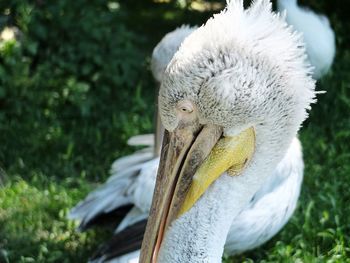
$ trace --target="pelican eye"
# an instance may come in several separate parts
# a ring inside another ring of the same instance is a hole
[[[179,103],[177,107],[178,110],[183,113],[192,113],[194,108],[193,107],[192,103],[188,101],[183,101]]]

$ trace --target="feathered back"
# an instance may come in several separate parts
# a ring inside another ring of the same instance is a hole
[[[277,10],[280,12],[286,13],[286,20],[294,29],[302,34],[305,43],[309,61],[314,68],[313,73],[313,77],[318,80],[328,72],[333,62],[336,50],[335,35],[332,29],[329,21],[326,16],[315,13],[311,9],[302,7],[298,5],[296,0],[277,0]]]
[[[182,25],[181,27],[177,28],[173,31],[166,34],[153,50],[151,64],[151,68],[154,78],[159,82],[161,82],[163,74],[168,64],[176,52],[179,48],[184,39],[196,29],[196,27],[191,27],[187,25]]]

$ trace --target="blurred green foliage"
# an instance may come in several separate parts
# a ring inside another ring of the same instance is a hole
[[[0,192],[0,262],[84,262],[106,234],[92,231],[86,234],[75,233],[75,224],[65,219],[68,209],[108,176],[108,169],[114,159],[133,150],[126,146],[126,139],[133,135],[152,131],[155,89],[149,70],[149,58],[153,47],[165,33],[182,24],[202,24],[213,12],[209,10],[205,11],[192,8],[195,1],[107,0],[74,1],[64,0],[49,1],[45,0],[0,0],[0,32],[6,26],[19,28],[16,39],[0,42],[0,165],[6,172],[8,181]],[[332,72],[318,84],[318,90],[326,90],[327,94],[321,95],[301,133],[306,166],[304,187],[298,209],[291,221],[281,233],[262,248],[227,261],[250,262],[349,262],[350,246],[350,208],[348,204],[350,198],[350,117],[350,32],[349,7],[341,0],[329,1],[303,0],[299,2],[328,15],[337,36],[337,58]],[[0,176],[6,174],[0,170]]]
[[[142,104],[132,101],[153,86],[143,84],[150,79],[145,74],[145,53],[139,47],[146,41],[126,29],[122,22],[122,15],[109,9],[106,1],[92,1],[86,6],[84,1],[29,2],[19,1],[9,10],[19,17],[17,25],[23,33],[20,39],[6,42],[1,46],[0,87],[0,105],[1,109],[0,126],[1,139],[4,149],[12,149],[1,153],[2,166],[11,167],[17,162],[19,168],[39,170],[56,177],[65,177],[72,169],[76,171],[87,170],[93,179],[96,174],[106,172],[90,165],[99,159],[99,166],[110,163],[100,152],[121,148],[123,136],[117,136],[126,129],[126,136],[135,131],[127,126],[139,120],[132,120],[133,113],[143,111],[152,100],[142,100]],[[151,119],[142,125],[139,129],[150,129]],[[89,152],[90,160],[81,157],[85,152]],[[52,156],[56,157],[53,164]],[[35,155],[39,158],[30,158]],[[136,107],[128,107],[132,104]]]

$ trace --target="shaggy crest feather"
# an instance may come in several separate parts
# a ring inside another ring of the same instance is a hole
[[[203,25],[186,38],[170,63],[166,71],[168,78],[163,82],[163,86],[168,86],[176,80],[182,86],[193,86],[192,91],[194,95],[199,93],[200,86],[193,84],[201,77],[204,82],[220,71],[224,74],[223,78],[228,78],[232,72],[233,67],[248,60],[252,63],[265,68],[265,72],[270,75],[264,81],[277,82],[283,82],[284,91],[298,98],[300,104],[303,109],[310,109],[309,104],[316,102],[314,89],[315,81],[311,78],[312,68],[306,58],[305,47],[301,34],[293,30],[285,21],[283,15],[273,13],[270,1],[266,0],[257,0],[253,2],[249,9],[244,10],[242,0],[233,0],[228,2],[227,8],[212,17]],[[175,91],[170,92],[166,89],[160,89],[160,105],[165,110],[172,106],[172,102],[167,99],[172,96],[174,101],[178,100],[180,95],[184,95],[183,90],[176,92],[177,87],[172,87]],[[308,116],[305,110],[301,117],[302,121]],[[242,79],[247,76],[237,73]],[[181,78],[176,78],[176,74],[181,74]],[[162,117],[162,121],[166,123],[167,119]],[[222,60],[213,64],[213,60]],[[185,83],[191,80],[192,83]],[[190,65],[198,65],[196,67]],[[191,79],[187,76],[191,75]]]
[[[181,56],[182,61],[186,56],[193,57],[208,46],[221,46],[230,45],[231,49],[238,48],[254,52],[254,55],[263,56],[272,63],[280,66],[285,73],[304,76],[305,72],[311,74],[311,69],[310,65],[305,59],[305,47],[301,34],[295,31],[287,24],[282,16],[272,12],[272,6],[269,0],[257,0],[253,1],[249,9],[244,10],[243,5],[243,1],[239,0],[228,1],[227,8],[220,13],[215,15],[185,40],[175,57]]]

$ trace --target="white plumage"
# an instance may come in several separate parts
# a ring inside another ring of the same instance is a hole
[[[284,158],[279,164],[268,181],[255,195],[247,207],[239,214],[237,218],[232,224],[230,228],[225,246],[225,251],[231,255],[237,254],[257,247],[264,243],[274,236],[288,221],[294,212],[300,192],[303,176],[303,165],[301,149],[299,139],[295,138]],[[128,202],[134,205],[133,209],[127,214],[116,230],[116,234],[128,226],[147,218],[152,198],[156,178],[156,174],[159,162],[159,157],[146,161],[152,153],[152,149],[149,154],[138,152],[125,158],[117,160],[113,166],[114,175],[100,188],[88,196],[94,196],[93,193],[98,193],[100,197],[90,208],[88,207],[82,212],[88,212],[91,208],[91,212],[97,213],[101,211],[107,212],[120,206]],[[139,251],[127,255],[107,261],[113,263],[130,263],[138,257]],[[102,200],[107,200],[111,202],[107,206],[105,202],[100,205]],[[85,215],[81,215],[75,219],[83,219]],[[87,202],[91,198],[87,197],[83,202]],[[92,262],[104,262],[103,259],[101,261],[97,260]],[[127,169],[127,167],[132,167],[132,169]],[[120,198],[123,196],[127,198]]]
[[[274,236],[288,221],[294,212],[300,192],[303,176],[303,163],[300,141],[296,137],[292,143],[283,159],[278,165],[272,175],[259,191],[255,195],[249,204],[238,216],[231,226],[224,249],[230,254],[237,254],[254,248],[264,243]]]
[[[153,159],[153,152],[152,148],[147,148],[147,149],[119,159],[114,162],[110,171],[111,175],[106,182],[88,195],[84,200],[79,203],[70,211],[69,218],[79,220],[81,221],[80,229],[84,229],[93,219],[102,214],[107,214],[120,207],[130,204],[141,204],[141,210],[145,211],[143,204],[146,203],[146,207],[151,205],[152,195],[146,196],[147,200],[141,197],[140,192],[142,193],[142,185],[139,183],[142,178],[149,178],[149,182],[152,184],[150,188],[154,187],[154,183],[159,159],[157,158]]]
[[[164,72],[168,64],[172,58],[175,53],[178,49],[185,38],[193,32],[197,27],[191,27],[187,25],[182,25],[182,26],[171,32],[165,35],[162,39],[153,50],[151,64],[151,68],[154,78],[160,83],[161,83]]]
[[[315,79],[319,79],[328,72],[333,62],[336,48],[335,45],[335,36],[328,19],[326,16],[318,14],[309,9],[298,6],[297,0],[277,0],[277,7],[279,12],[286,12],[286,20],[289,25],[292,25],[294,29],[303,34],[307,52],[311,65],[315,68],[313,76]]]
[[[209,21],[206,25],[195,31],[172,60],[165,86],[181,76],[173,71],[186,72],[185,78],[192,74],[204,75],[204,71],[195,73],[187,66],[202,62],[209,63],[205,68],[215,72],[220,71],[225,74],[217,80],[225,87],[226,79],[232,72],[224,69],[232,58],[221,55],[232,49],[231,45],[234,40],[235,51],[244,53],[249,49],[249,56],[266,59],[258,66],[264,66],[272,61],[279,70],[280,76],[273,76],[274,68],[269,72],[272,83],[282,77],[295,100],[293,106],[283,103],[277,106],[270,118],[282,114],[283,118],[273,120],[268,128],[262,126],[257,128],[259,134],[258,138],[270,136],[270,145],[265,145],[258,140],[257,154],[266,154],[274,150],[273,154],[253,161],[253,166],[259,167],[248,171],[245,177],[234,178],[236,184],[243,186],[236,189],[238,195],[239,189],[245,189],[246,179],[251,185],[251,189],[241,192],[242,196],[222,196],[222,199],[235,197],[235,202],[250,195],[250,191],[254,191],[249,202],[242,207],[229,225],[225,247],[228,254],[236,254],[259,246],[276,234],[287,223],[295,208],[300,192],[303,175],[303,163],[300,142],[295,136],[301,122],[306,116],[305,109],[312,100],[314,83],[305,75],[310,71],[302,58],[303,51],[296,48],[302,44],[296,34],[289,30],[279,17],[271,14],[269,1],[259,0],[249,9],[243,12],[242,1],[232,1],[227,10]],[[159,159],[153,157],[153,150],[148,139],[146,144],[151,147],[126,157],[119,159],[112,165],[111,176],[106,183],[89,195],[71,211],[70,218],[86,222],[100,213],[106,213],[128,203],[135,205],[117,228],[116,233],[137,221],[147,218],[154,188]],[[160,255],[160,262],[185,262],[182,255],[174,254],[174,250],[181,249],[184,244],[179,244],[177,239],[185,235],[191,236],[191,231],[182,228],[191,224],[191,217],[197,213],[200,206],[207,205],[213,197],[219,198],[233,182],[228,176],[222,176],[211,186],[210,191],[200,199],[196,205],[170,228],[164,241],[165,246]],[[157,53],[163,48],[158,45],[153,54],[152,68],[156,79],[163,81],[164,62],[168,63],[184,38],[194,30],[185,26],[186,33],[175,45],[171,44],[173,50]],[[167,128],[171,130],[173,118],[167,107],[171,107],[171,102],[164,99],[169,93],[163,89],[160,99],[164,104],[160,106],[163,112],[162,118]],[[191,258],[191,262],[216,262],[221,256],[221,240],[212,239],[217,243],[213,248],[212,256],[204,255],[207,259],[211,258],[215,261],[203,261]],[[171,92],[183,91],[185,87],[191,88],[196,87],[195,82],[187,83],[188,78],[173,83],[179,83],[180,87],[174,87]],[[110,262],[120,263],[129,262],[137,256],[138,252],[123,256]],[[239,77],[243,72],[238,72],[234,79],[243,85],[247,79],[257,73],[253,70],[242,77],[242,83]],[[292,129],[284,132],[282,140],[271,128],[278,130],[285,125]],[[230,122],[240,125],[240,120],[224,118],[221,122],[225,125]],[[221,116],[205,112],[207,118],[215,117],[215,120],[221,120]],[[225,65],[210,64],[219,56]],[[228,98],[233,94],[223,89],[221,98]],[[255,173],[261,174],[257,183],[249,178]],[[237,63],[244,63],[246,58],[237,56]],[[242,109],[238,108],[236,118],[242,118]],[[166,41],[174,41],[169,37],[165,37],[161,43],[166,46]],[[254,84],[267,85],[264,81],[257,79]],[[225,132],[236,133],[235,127],[231,127]],[[224,236],[225,228],[220,226],[218,231]],[[291,114],[297,104],[301,110]],[[210,55],[209,50],[216,50],[220,53]],[[267,94],[262,93],[254,98],[264,98]],[[198,246],[206,243],[199,238]],[[243,98],[236,94],[237,102]],[[289,64],[283,64],[289,59],[293,61]],[[93,262],[103,262],[103,257],[95,261]],[[200,56],[209,56],[208,61]],[[288,109],[278,108],[283,104]],[[253,108],[252,115],[258,114]],[[159,60],[163,65],[155,65]],[[215,94],[206,94],[214,98]],[[167,58],[161,59],[163,53]],[[259,104],[244,101],[244,103]],[[289,119],[288,114],[294,115]],[[236,208],[232,205],[231,210]],[[260,165],[265,161],[265,165]],[[204,228],[209,226],[199,226]]]

